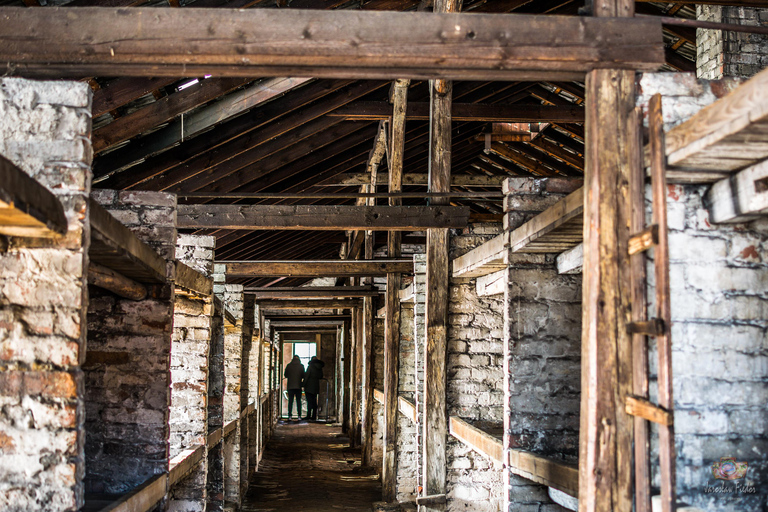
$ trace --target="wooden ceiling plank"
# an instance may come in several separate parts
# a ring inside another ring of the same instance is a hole
[[[180,79],[180,77],[160,77],[156,78],[134,77],[124,77],[115,79],[107,83],[93,93],[92,108],[92,115],[94,118],[123,106],[137,99],[163,87],[170,85]]]
[[[528,104],[497,105],[493,104],[459,103],[454,103],[452,107],[452,121],[501,122],[584,122],[584,108],[575,105],[551,106]],[[329,113],[328,116],[341,117],[352,120],[385,120],[392,116],[392,107],[389,103],[381,101],[357,101]],[[429,120],[429,102],[410,102],[407,108],[407,119],[412,120]]]
[[[270,277],[274,276],[297,277],[344,277],[367,276],[382,276],[389,272],[395,272],[408,273],[413,271],[413,263],[411,259],[401,260],[309,260],[257,261],[240,261],[236,262],[222,261],[216,262],[226,265],[226,276],[237,277]]]
[[[449,13],[289,10],[259,9],[248,10],[151,8],[145,9],[82,8],[78,10],[54,7],[43,9],[0,8],[0,59],[7,72],[19,76],[39,77],[88,76],[175,76],[212,74],[218,77],[295,76],[377,78],[437,78],[490,80],[579,79],[586,71],[604,66],[636,70],[655,70],[663,60],[663,44],[660,21],[650,18],[604,18]],[[345,43],[354,33],[356,45]],[[447,39],[443,34],[457,34]]]

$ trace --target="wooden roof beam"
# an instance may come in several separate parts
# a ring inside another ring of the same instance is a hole
[[[264,300],[281,299],[304,299],[309,300],[323,298],[334,298],[332,299],[363,297],[368,297],[380,295],[378,289],[366,286],[361,286],[315,287],[308,286],[304,287],[289,287],[245,288],[244,293],[255,296],[256,301]]]
[[[454,13],[287,10],[173,9],[57,8],[35,9],[1,8],[0,13],[0,61],[5,73],[28,77],[101,76],[197,76],[212,74],[218,77],[293,76],[376,78],[444,78],[466,80],[567,80],[580,78],[589,70],[604,67],[655,71],[664,60],[661,22],[650,18],[595,19],[586,17]],[[190,58],[190,48],[194,48],[194,58]]]
[[[279,276],[292,277],[347,277],[370,276],[382,276],[389,272],[409,273],[413,271],[413,263],[411,259],[404,259],[400,260],[316,260],[250,261],[222,261],[216,262],[226,264],[226,277],[275,277]]]
[[[411,231],[429,228],[462,228],[467,226],[469,214],[469,207],[437,206],[352,206],[298,205],[294,206],[280,205],[245,205],[195,204],[197,205],[178,205],[177,215],[179,228],[211,229],[286,230],[363,230],[368,229],[398,231]]]
[[[550,106],[530,104],[497,105],[493,104],[456,103],[452,104],[452,121],[502,122],[540,122],[544,121],[559,122],[584,122],[584,108],[579,106]],[[392,116],[392,107],[388,102],[366,101],[357,101],[330,112],[328,116],[343,117],[349,120],[385,120]],[[412,102],[408,104],[406,116],[410,120],[429,120],[429,102]]]

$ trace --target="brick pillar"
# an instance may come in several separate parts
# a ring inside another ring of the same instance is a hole
[[[224,351],[223,355],[224,367],[223,422],[225,426],[232,421],[236,421],[236,428],[223,439],[224,474],[224,498],[226,502],[230,502],[239,506],[241,498],[241,428],[239,419],[241,411],[241,386],[243,354],[244,299],[243,286],[218,282],[222,279],[215,276],[214,292],[216,296],[220,297],[225,309],[235,317],[235,326],[226,321],[224,328]],[[224,265],[215,265],[214,270],[215,275],[223,273]]]
[[[697,29],[697,77],[708,79],[719,79],[727,77],[749,78],[768,66],[768,36],[755,34],[739,33],[727,31]],[[705,21],[760,26],[768,26],[768,9],[707,5],[696,5],[697,19]]]
[[[416,464],[418,449],[416,442],[416,424],[402,413],[397,412],[397,426],[399,439],[395,449],[396,467],[396,497],[398,502],[413,502],[417,496],[418,485]],[[414,328],[414,303],[401,303],[400,332],[400,340],[398,394],[413,403],[415,392],[415,351]]]
[[[241,361],[240,404],[240,410],[244,411],[251,400],[251,381],[252,351],[256,309],[253,295],[243,295],[243,316]],[[249,468],[249,442],[251,434],[249,418],[243,417],[239,424],[239,448],[240,464],[239,468],[240,476],[240,497],[244,496],[248,486]]]
[[[415,437],[416,449],[416,459],[417,489],[417,496],[424,496],[421,484],[423,480],[423,447],[422,438],[423,434],[424,396],[424,381],[425,331],[426,273],[426,254],[414,254],[414,276],[413,280],[414,294],[414,305],[413,334],[415,350],[414,355],[414,404],[416,408],[417,421]]]
[[[88,309],[88,351],[84,367],[86,390],[86,491],[97,493],[126,493],[153,476],[168,471],[170,391],[170,352],[173,322],[174,292],[172,281],[151,288],[148,298],[141,301],[128,300],[96,287],[90,287],[91,298]],[[173,279],[177,231],[175,227],[176,197],[172,193],[100,190],[93,193],[92,197],[167,260],[166,277]]]
[[[446,402],[448,416],[457,416],[484,430],[496,431],[503,423],[504,408],[503,377],[503,295],[479,296],[476,278],[463,278],[451,277],[448,325]],[[447,444],[447,510],[459,510],[470,508],[479,512],[499,510],[504,500],[502,468],[479,453],[470,449],[450,435]],[[450,258],[454,259],[492,239],[501,231],[501,224],[476,224],[454,233],[450,238]]]
[[[0,510],[67,511],[79,509],[83,504],[84,443],[83,378],[80,366],[84,357],[87,253],[89,241],[85,202],[89,193],[91,153],[90,88],[82,82],[37,82],[4,77],[0,81],[0,153],[53,192],[62,203],[70,226],[66,236],[53,240],[0,237]]]
[[[179,294],[177,289],[174,312],[174,327],[171,351],[171,370],[170,453],[171,459],[184,450],[197,445],[206,445],[208,430],[207,398],[208,392],[208,359],[210,347],[213,298]],[[207,450],[203,455],[203,459],[189,476],[173,487],[169,507],[170,511],[189,512],[205,511],[206,498],[207,464]],[[215,243],[215,238],[210,236],[180,235],[177,242],[177,259],[207,276],[212,275]]]
[[[208,431],[212,432],[223,429],[223,400],[225,383],[224,372],[224,321],[223,303],[219,296],[214,297],[214,310],[211,322],[211,338],[208,355],[208,405],[207,409],[208,417]],[[220,440],[215,446],[209,446],[208,455],[208,469],[206,490],[207,496],[207,511],[214,512],[223,510],[224,504],[224,477],[223,444]],[[221,286],[224,281],[224,274],[213,274],[215,286]]]
[[[530,254],[510,253],[504,296],[504,445],[505,453],[511,448],[521,449],[575,463],[578,457],[580,390],[581,313],[581,277],[577,275],[559,275],[556,266],[556,254]],[[548,192],[559,180],[513,179],[505,183],[505,210],[505,229],[513,230],[562,198],[563,194]],[[504,510],[518,510],[524,507],[545,507],[552,506],[546,487],[505,471],[504,480],[506,492]]]

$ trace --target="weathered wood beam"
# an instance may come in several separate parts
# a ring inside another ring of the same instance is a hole
[[[453,277],[477,277],[493,273],[506,268],[507,264],[507,259],[509,236],[505,233],[501,233],[492,239],[475,248],[461,256],[455,259],[451,263]]]
[[[29,77],[98,76],[201,76],[209,73],[218,77],[295,76],[375,78],[445,78],[471,80],[581,79],[587,70],[609,67],[637,70],[655,70],[664,62],[661,23],[653,19],[603,19],[493,14],[466,14],[256,9],[252,10],[143,8],[129,9],[95,8],[70,9],[64,8],[29,9],[1,8],[0,15],[0,60],[6,73]]]
[[[462,187],[500,187],[504,179],[509,178],[507,176],[467,175],[453,175],[451,178],[451,186]],[[363,173],[341,173],[320,183],[315,184],[314,186],[328,187],[333,186],[357,186],[366,184],[370,182],[370,175]],[[403,185],[428,185],[428,174],[403,174]],[[388,183],[388,173],[377,173],[377,185],[384,185]]]
[[[275,276],[298,277],[344,277],[367,276],[382,276],[389,272],[411,272],[413,263],[409,260],[322,260],[308,261],[304,260],[268,261],[250,261],[230,262],[226,261],[216,262],[226,264],[226,277],[270,277]]]
[[[245,288],[243,293],[254,295],[256,300],[277,299],[315,299],[324,297],[335,298],[372,297],[379,294],[378,289],[370,286],[339,286],[335,287],[291,287]]]
[[[264,300],[258,300],[257,302],[261,309],[265,311],[285,309],[344,309],[358,307],[362,305],[361,299],[268,299]]]
[[[125,77],[113,80],[97,90],[93,92],[92,107],[92,115],[94,118],[103,114],[109,112],[161,88],[171,84],[180,79],[179,78],[167,77],[151,78],[139,77]]]
[[[696,113],[686,121],[672,128],[665,134],[667,162],[679,174],[684,174],[686,170],[695,171],[708,171],[712,173],[711,182],[718,181],[724,172],[734,172],[764,160],[768,158],[768,99],[764,93],[768,85],[768,70],[764,70],[727,95]]]
[[[629,186],[633,169],[641,165],[639,122],[635,106],[636,90],[634,73],[615,69],[590,71],[586,79],[586,138],[583,204],[584,262],[583,272],[580,440],[579,459],[579,512],[597,512],[633,509],[632,461],[633,419],[624,410],[624,399],[632,391],[632,343],[626,325],[630,317],[630,267],[628,245],[631,211]],[[633,16],[635,0],[609,0],[594,4],[594,15],[604,17]]]
[[[373,297],[365,297],[363,300],[363,318],[362,322],[363,326],[363,345],[362,349],[363,361],[363,366],[361,379],[362,393],[362,417],[361,426],[362,448],[361,453],[362,465],[366,466],[370,465],[373,447],[373,347]]]
[[[480,453],[500,465],[504,463],[503,444],[501,440],[481,430],[456,416],[449,417],[449,431],[451,435],[458,439],[467,446]]]
[[[0,234],[13,236],[49,238],[65,234],[68,228],[68,222],[61,203],[54,194],[0,154]]]
[[[140,240],[131,230],[121,223],[105,209],[93,200],[89,198],[88,205],[89,217],[91,229],[91,244],[88,251],[90,260],[112,269],[125,276],[142,283],[153,284],[160,284],[166,282],[166,261],[155,251],[149,246]]]
[[[297,205],[293,206],[275,205],[238,205],[199,204],[195,205],[178,205],[178,228],[208,229],[289,230],[361,230],[368,229],[402,231],[411,231],[434,227],[447,228],[457,228],[466,227],[470,210],[466,207],[438,206],[353,206]]]
[[[384,360],[384,392],[385,396],[384,413],[383,465],[382,474],[382,494],[384,502],[393,502],[397,499],[396,450],[398,442],[397,417],[399,376],[400,328],[400,307],[399,292],[401,284],[401,275],[397,273],[388,273],[386,279],[386,302]],[[402,192],[403,159],[408,88],[411,83],[407,80],[396,80],[392,93],[393,106],[388,184],[389,193]],[[388,234],[387,253],[389,258],[399,258],[401,254],[401,233],[390,229]],[[400,207],[402,200],[393,197],[389,199],[389,207]]]
[[[765,8],[765,2],[760,0],[674,0],[674,4],[693,5],[699,4],[706,5],[718,5],[725,6],[748,7],[760,7]],[[634,0],[637,2],[651,2],[656,0]]]
[[[574,247],[563,252],[557,256],[557,268],[559,274],[578,274],[582,273],[583,267],[583,244],[579,244]]]
[[[446,374],[449,286],[449,229],[427,229],[425,321],[424,393],[423,458],[423,495],[428,496],[445,495],[447,490],[446,448],[448,431],[447,427]],[[453,82],[437,79],[430,82],[430,119],[429,192],[445,192],[450,190],[452,149],[452,118]],[[435,0],[434,11],[439,12],[455,12],[459,8],[457,0]],[[442,505],[426,505],[425,510],[429,512],[442,510]],[[436,198],[435,204],[446,204],[447,199]]]
[[[743,222],[753,220],[768,213],[768,160],[767,160],[739,172],[730,178],[719,181],[713,185],[707,193],[706,202],[710,214],[709,221],[714,223]]]
[[[100,128],[95,130],[92,135],[92,144],[94,152],[100,152],[128,139],[132,138],[187,111],[197,107],[248,83],[249,79],[239,78],[210,78],[186,89],[164,97],[127,115],[123,116]]]
[[[175,261],[175,282],[176,287],[197,294],[205,296],[210,296],[213,291],[213,282],[212,278],[206,276],[198,271],[179,261]]]
[[[584,108],[579,106],[550,106],[526,104],[501,105],[466,103],[454,103],[452,107],[452,120],[457,121],[502,122],[584,122]],[[366,101],[357,101],[330,112],[328,116],[343,117],[349,120],[385,120],[392,116],[392,106],[386,102]],[[429,102],[413,102],[408,104],[406,116],[412,120],[429,120]]]
[[[139,301],[145,299],[148,294],[147,289],[144,285],[133,280],[109,268],[94,262],[90,262],[88,269],[88,283],[95,286],[105,289],[121,297],[131,300]]]
[[[579,497],[579,471],[575,466],[571,466],[555,460],[544,457],[525,451],[512,449],[509,453],[508,467],[511,472],[535,482],[557,489],[573,497]]]

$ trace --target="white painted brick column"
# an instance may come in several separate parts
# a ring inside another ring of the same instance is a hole
[[[79,509],[83,505],[84,443],[84,391],[81,365],[85,356],[87,289],[86,273],[89,238],[86,202],[90,189],[91,143],[90,88],[83,82],[41,82],[4,77],[0,81],[0,153],[53,192],[62,203],[69,225],[67,235],[55,240],[30,240],[0,237],[0,510],[60,512]]]

